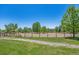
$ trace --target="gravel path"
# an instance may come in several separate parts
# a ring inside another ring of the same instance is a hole
[[[61,46],[71,48],[79,48],[79,45],[74,45],[66,43],[62,43],[54,42],[49,42],[37,40],[32,40],[28,39],[16,38],[0,38],[1,39],[12,40],[16,40],[29,42],[40,44],[52,46],[56,46],[54,47]]]

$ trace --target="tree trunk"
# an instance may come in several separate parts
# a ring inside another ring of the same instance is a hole
[[[74,20],[73,21],[73,40],[75,37],[75,31]]]
[[[64,39],[65,37],[65,29],[64,31]]]
[[[75,37],[75,31],[73,31],[73,40]]]
[[[47,33],[47,39],[48,37],[48,31]]]
[[[40,31],[39,33],[39,38],[40,36]]]
[[[64,39],[65,37],[65,31],[64,33]]]
[[[56,39],[57,37],[57,31],[56,33]]]
[[[33,36],[33,30],[31,33],[31,39]]]
[[[19,36],[19,32],[17,32],[17,38]]]

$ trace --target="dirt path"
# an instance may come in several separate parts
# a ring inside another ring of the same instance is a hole
[[[37,40],[32,40],[28,39],[16,38],[0,38],[1,39],[12,40],[16,40],[29,42],[40,44],[52,46],[56,46],[54,47],[61,46],[71,48],[79,48],[79,45],[75,45],[64,43],[53,42],[49,42]]]

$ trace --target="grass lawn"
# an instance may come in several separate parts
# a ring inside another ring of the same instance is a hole
[[[79,40],[75,40],[74,38],[74,40],[72,39],[60,38],[62,37],[57,38],[51,37],[53,38],[42,37],[38,38],[40,37],[32,37],[34,38],[30,38],[28,39],[40,40],[50,42],[54,42],[65,43],[72,44],[79,45]]]
[[[51,54],[49,55],[53,54],[55,55],[58,54],[73,54],[71,55],[75,54],[79,54],[79,49],[72,48],[60,47],[53,47],[45,45],[42,45],[34,43],[25,42],[21,41],[7,40],[0,40],[0,54],[3,55],[18,55],[16,54],[22,55],[26,55],[24,54],[28,55],[26,54],[31,55],[47,55]]]

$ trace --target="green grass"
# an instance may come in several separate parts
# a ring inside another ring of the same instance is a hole
[[[79,49],[72,48],[60,47],[53,47],[45,45],[43,45],[32,43],[20,41],[8,40],[0,40],[0,54],[3,55],[52,55],[52,54],[56,55],[60,55],[65,54],[70,55],[71,53],[71,55],[75,54],[79,54]]]
[[[56,42],[63,43],[74,44],[79,45],[79,40],[67,39],[59,37],[60,38],[56,38],[52,37],[54,38],[41,37],[40,38],[38,37],[32,37],[34,38],[30,38],[28,39],[40,40],[50,42]]]

